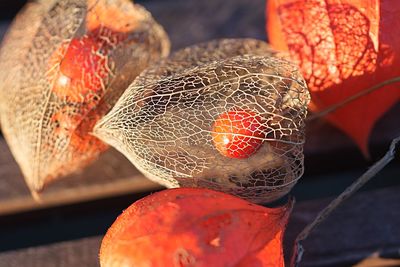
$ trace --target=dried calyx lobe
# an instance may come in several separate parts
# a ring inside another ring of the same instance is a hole
[[[278,198],[288,192],[303,172],[304,120],[309,97],[304,81],[294,65],[282,59],[263,42],[249,39],[229,39],[215,41],[190,47],[177,52],[169,58],[143,72],[124,93],[115,106],[95,127],[96,135],[122,152],[149,178],[169,187],[187,186],[206,187],[238,195],[256,202],[267,202]],[[218,149],[217,134],[225,134],[237,143],[227,148],[239,151],[230,151],[229,156]],[[223,122],[227,121],[227,127],[216,128],[216,121],[221,123],[221,117]],[[245,142],[253,144],[250,150]]]
[[[126,0],[50,0],[29,3],[15,21],[6,37],[1,50],[0,59],[3,79],[0,85],[0,114],[3,131],[13,153],[23,172],[28,185],[32,191],[39,191],[50,181],[77,171],[93,161],[107,146],[90,134],[96,121],[108,111],[135,77],[149,64],[169,53],[169,41],[164,31],[145,9]]]

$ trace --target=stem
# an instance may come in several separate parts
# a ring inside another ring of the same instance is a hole
[[[387,80],[386,80],[358,93],[353,95],[341,102],[333,105],[320,112],[310,115],[307,119],[306,117],[306,121],[312,121],[319,118],[323,117],[341,108],[351,102],[360,98],[361,97],[369,94],[376,90],[393,83],[400,82],[400,76],[391,79]]]
[[[400,136],[392,141],[389,149],[386,154],[369,169],[348,187],[336,198],[326,207],[321,211],[320,211],[316,217],[311,223],[307,225],[297,237],[295,241],[293,255],[292,254],[291,265],[293,267],[298,267],[304,253],[304,249],[301,242],[308,238],[311,232],[322,222],[341,204],[350,197],[357,191],[366,183],[370,180],[378,173],[395,158],[396,146],[400,141]]]

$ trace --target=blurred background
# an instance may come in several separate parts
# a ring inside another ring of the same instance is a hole
[[[2,136],[0,136],[0,266],[98,266],[97,257],[101,238],[119,213],[136,200],[161,188],[143,177],[123,156],[112,150],[103,155],[99,161],[84,171],[52,185],[43,192],[43,202],[37,203],[32,199],[21,174]],[[306,252],[302,266],[400,266],[399,262],[393,261],[400,256],[400,162],[399,156],[358,194],[336,211],[305,243]],[[371,159],[365,159],[350,139],[322,119],[314,121],[307,125],[307,142],[305,148],[305,174],[292,193],[297,202],[287,233],[285,246],[288,252],[295,236],[332,198],[339,193],[385,153],[392,139],[400,134],[400,104],[392,108],[377,124],[371,136]],[[266,40],[265,25],[265,0],[141,0],[136,2],[146,7],[166,30],[170,37],[173,51],[189,45],[218,38],[248,37]],[[26,0],[0,1],[0,40],[4,34],[12,19]]]

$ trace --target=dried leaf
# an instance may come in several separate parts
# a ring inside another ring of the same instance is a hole
[[[375,0],[344,0],[301,0],[269,0],[268,4],[267,15],[268,22],[267,29],[270,41],[275,49],[290,50],[291,58],[299,65],[309,87],[312,99],[311,110],[318,112],[343,101],[360,92],[384,81],[400,76],[400,36],[397,32],[400,28],[400,22],[398,18],[400,11],[400,5],[391,1]],[[399,84],[391,84],[351,102],[345,106],[328,115],[327,119],[350,136],[358,145],[365,155],[368,155],[368,139],[375,122],[388,110],[400,100]]]
[[[42,189],[44,185],[54,179],[71,173],[84,167],[95,159],[107,146],[90,134],[96,121],[107,112],[134,78],[150,63],[169,53],[169,41],[164,31],[144,8],[138,5],[134,5],[128,0],[72,0],[46,1],[30,2],[17,17],[6,36],[0,52],[0,116],[3,132],[14,156],[22,169],[29,188],[34,192]],[[118,22],[111,25],[110,21],[117,18]]]
[[[102,267],[121,266],[208,266],[276,267],[284,266],[282,243],[282,237],[291,209],[292,203],[282,207],[274,208],[267,208],[253,204],[230,195],[206,189],[182,188],[162,191],[144,198],[134,203],[118,217],[103,239],[100,251],[100,262]]]
[[[111,112],[98,123],[94,130],[96,136],[118,149],[140,170],[149,178],[169,187],[204,187],[231,193],[256,202],[265,202],[274,200],[287,193],[303,173],[304,120],[309,99],[308,93],[303,80],[296,67],[284,60],[271,56],[275,54],[264,42],[246,39],[216,41],[193,46],[177,52],[169,59],[152,66],[142,73],[125,92]],[[224,154],[224,145],[229,152]]]

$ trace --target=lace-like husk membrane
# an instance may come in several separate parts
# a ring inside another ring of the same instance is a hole
[[[134,5],[128,0],[40,0],[28,4],[14,21],[3,43],[0,53],[0,117],[3,132],[14,156],[22,170],[28,185],[32,191],[38,191],[49,181],[79,170],[97,158],[98,154],[105,149],[106,145],[90,134],[94,123],[109,110],[136,76],[150,63],[169,54],[169,41],[165,32],[144,8],[138,5]],[[92,53],[97,62],[105,62],[101,79],[93,76],[101,74],[86,73],[83,69],[81,74],[86,86],[91,80],[101,84],[88,84],[90,90],[72,98],[67,92],[65,98],[54,90],[55,77],[60,73],[60,63],[51,65],[52,56],[64,45],[65,50],[59,50],[61,58],[72,39],[89,37],[94,32],[102,38],[100,48]],[[116,25],[102,19],[112,19],[109,14],[119,16],[115,23],[120,22],[122,17],[130,20],[120,29],[109,29],[110,25]]]
[[[290,190],[303,173],[303,147],[305,136],[304,130],[309,96],[304,80],[296,67],[269,48],[265,42],[249,39],[225,39],[197,45],[178,51],[169,58],[145,70],[127,89],[114,107],[95,127],[94,132],[96,136],[115,147],[131,160],[133,164],[149,178],[168,187],[205,187],[234,194],[255,202],[268,202],[279,198]],[[232,110],[249,110],[261,118],[263,132],[262,145],[255,153],[244,159],[230,158],[223,155],[216,149],[212,139],[213,125],[218,116]]]

